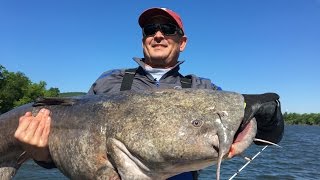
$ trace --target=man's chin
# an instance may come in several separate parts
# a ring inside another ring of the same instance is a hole
[[[168,57],[163,55],[153,55],[155,56],[151,56],[152,61],[155,62],[161,63],[162,61],[164,63]]]

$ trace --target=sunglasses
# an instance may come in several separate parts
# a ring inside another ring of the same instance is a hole
[[[152,36],[152,35],[156,34],[157,31],[160,31],[164,34],[162,35],[170,36],[177,35],[175,34],[183,35],[183,33],[182,29],[178,28],[176,25],[172,24],[148,24],[142,28],[143,34],[144,37],[148,36]]]

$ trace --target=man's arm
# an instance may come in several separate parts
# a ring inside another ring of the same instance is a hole
[[[48,137],[49,135],[51,122],[50,111],[46,109],[41,109],[36,116],[32,116],[31,112],[27,112],[24,116],[20,117],[19,122],[18,128],[15,132],[14,136],[17,140],[21,142],[23,147],[29,156],[30,156],[34,159],[36,163],[45,168],[54,168],[55,166],[51,159],[51,158],[48,146]]]

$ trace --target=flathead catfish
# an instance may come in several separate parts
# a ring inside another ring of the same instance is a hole
[[[32,111],[34,115],[42,108],[50,109],[52,120],[49,141],[49,149],[54,163],[63,174],[72,179],[164,179],[183,172],[198,170],[213,164],[217,164],[217,177],[218,179],[221,160],[228,157],[231,150],[240,153],[250,145],[256,133],[256,124],[254,120],[248,124],[249,128],[244,129],[246,133],[241,135],[242,139],[235,142],[235,135],[240,125],[244,115],[244,97],[239,93],[207,90],[181,89],[183,90],[158,90],[138,92],[121,92],[111,95],[89,95],[71,98],[45,98],[32,104],[25,105],[12,110],[0,116],[0,179],[11,179],[15,174],[21,163],[27,156],[21,146],[14,137],[14,133],[18,125],[18,119],[27,111]]]

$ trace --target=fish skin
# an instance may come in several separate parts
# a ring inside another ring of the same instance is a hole
[[[241,94],[231,92],[208,90],[184,89],[180,90],[157,90],[138,92],[129,91],[116,93],[111,95],[89,95],[71,98],[46,98],[33,104],[28,104],[12,110],[0,116],[0,135],[7,138],[0,140],[0,178],[9,180],[16,172],[20,165],[16,162],[23,150],[13,135],[18,125],[18,119],[27,111],[32,111],[34,115],[42,108],[47,108],[52,112],[51,116],[52,120],[51,129],[49,137],[49,150],[55,165],[63,174],[72,179],[164,179],[186,171],[198,170],[221,161],[227,156],[233,141],[234,136],[240,125],[244,114],[244,100]]]

